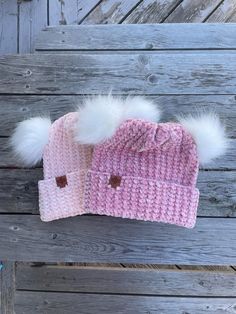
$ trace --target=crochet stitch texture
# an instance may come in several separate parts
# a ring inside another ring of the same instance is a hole
[[[191,228],[195,225],[199,195],[199,191],[195,188],[199,165],[196,146],[191,135],[178,123],[162,123],[158,124],[141,120],[126,120],[118,129],[112,138],[95,146],[93,154],[91,167],[87,174],[85,193],[85,210],[91,213],[119,217],[163,222]]]
[[[195,225],[199,194],[195,187],[197,178],[199,165],[196,145],[192,137],[179,123],[154,123],[141,120],[128,120],[122,123],[113,137],[94,147],[87,145],[78,144],[74,139],[74,126],[78,118],[78,113],[69,113],[54,122],[50,130],[49,141],[44,150],[43,158],[44,172],[44,180],[39,181],[39,203],[41,219],[47,221],[89,213],[144,220],[163,222],[191,228]]]
[[[92,155],[92,147],[88,145],[80,145],[74,141],[73,131],[73,127],[78,117],[77,113],[70,113],[55,121],[51,127],[49,137],[49,141],[44,150],[43,158],[44,176],[44,180],[39,181],[39,206],[41,218],[43,221],[47,221],[79,215],[85,213],[84,204],[84,195],[85,179],[89,165],[90,166]]]

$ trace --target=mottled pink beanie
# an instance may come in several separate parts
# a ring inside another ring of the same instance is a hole
[[[157,123],[160,113],[155,105],[145,99],[140,97],[126,99],[117,104],[117,99],[110,100],[100,99],[96,107],[88,103],[80,112],[81,121],[78,130],[78,141],[85,143],[95,143],[91,166],[86,179],[85,198],[85,209],[91,213],[119,217],[168,223],[191,228],[195,225],[199,198],[199,190],[195,187],[198,174],[199,160],[204,163],[224,152],[225,144],[224,132],[218,118],[214,115],[200,115],[196,118],[181,119],[181,123]],[[207,128],[203,144],[201,144],[202,130]],[[207,155],[206,150],[210,150]]]
[[[112,138],[96,146],[93,155],[91,169],[88,174],[86,189],[86,208],[94,213],[126,218],[164,222],[191,228],[195,225],[199,195],[199,191],[195,188],[198,171],[198,160],[196,146],[190,134],[186,132],[180,124],[174,123],[166,123],[160,124],[147,122],[142,120],[128,120],[122,124]]]

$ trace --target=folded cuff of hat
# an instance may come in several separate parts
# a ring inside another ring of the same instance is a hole
[[[84,208],[84,193],[85,179],[87,171],[80,171],[68,173],[65,175],[49,179],[39,181],[38,185],[39,187],[39,205],[41,220],[46,221],[50,221],[62,218],[65,218],[78,215],[81,215],[85,213]]]
[[[138,177],[118,176],[112,174],[93,171],[89,171],[87,177],[85,189],[85,207],[86,211],[95,214],[105,215],[118,217],[160,222],[173,224],[189,228],[193,228],[195,224],[199,197],[199,191],[194,187],[182,185],[150,179],[146,179]]]

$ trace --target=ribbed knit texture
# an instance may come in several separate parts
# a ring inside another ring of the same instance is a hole
[[[199,166],[196,147],[191,135],[186,132],[180,124],[174,123],[151,123],[139,120],[129,120],[123,123],[112,138],[95,147],[92,160],[92,165],[87,177],[85,203],[86,210],[92,213],[109,215],[118,217],[139,219],[169,223],[191,228],[195,225],[199,194],[195,187]],[[112,187],[111,177],[118,177],[118,186]]]
[[[73,134],[73,127],[78,117],[77,113],[69,113],[54,122],[50,129],[49,142],[45,148],[43,156],[44,176],[44,180],[39,181],[39,203],[41,219],[44,221],[48,221],[78,215],[85,213],[84,204],[84,197],[85,177],[87,173],[87,170],[91,163],[92,153],[92,147],[87,145],[80,145],[74,141]],[[58,186],[56,177],[66,176],[66,183],[64,187]]]

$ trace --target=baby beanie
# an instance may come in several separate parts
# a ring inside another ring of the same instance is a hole
[[[100,98],[96,108],[90,100],[79,112],[81,120],[77,129],[77,140],[82,143],[89,143],[95,145],[92,158],[92,162],[86,178],[85,197],[85,210],[91,213],[126,218],[161,222],[191,228],[195,225],[199,198],[199,192],[196,186],[199,164],[206,164],[212,159],[224,153],[226,146],[224,130],[217,116],[212,114],[204,114],[193,117],[183,118],[178,122],[158,123],[160,112],[157,106],[150,101],[141,97],[129,97],[124,100]]]
[[[85,207],[93,213],[120,217],[169,223],[190,228],[195,225],[199,195],[199,191],[195,188],[198,171],[198,161],[196,145],[191,136],[179,123],[153,123],[140,120],[127,120],[118,129],[112,138],[96,146],[94,150],[91,167],[88,173],[86,188]]]
[[[43,157],[43,165],[44,179],[38,182],[39,194],[39,204],[40,216],[43,221],[51,221],[57,219],[80,215],[85,212],[84,205],[84,187],[87,170],[91,163],[92,149],[92,145],[81,145],[74,140],[74,126],[78,119],[78,113],[74,112],[65,115],[57,120],[52,124],[48,118],[31,118],[20,123],[16,129],[11,142],[17,154],[26,166],[30,166],[34,165]]]
[[[92,151],[91,146],[78,144],[74,141],[73,130],[74,123],[77,118],[76,113],[69,113],[53,123],[50,131],[48,143],[44,149],[43,158],[44,180],[39,181],[39,206],[41,218],[43,221],[47,221],[72,216],[84,214],[84,186],[86,173],[91,161]]]

